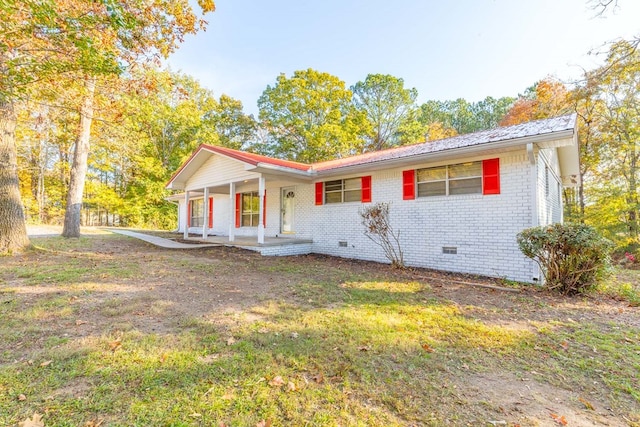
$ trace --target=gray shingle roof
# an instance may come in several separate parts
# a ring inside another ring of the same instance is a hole
[[[576,115],[572,114],[553,118],[533,121],[516,125],[497,128],[423,143],[367,153],[350,157],[312,164],[312,169],[316,171],[325,171],[345,167],[373,163],[383,161],[433,153],[485,144],[536,136],[575,129],[576,125]]]

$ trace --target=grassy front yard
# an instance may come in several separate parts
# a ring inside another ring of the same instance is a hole
[[[104,234],[68,241],[57,237],[33,239],[37,249],[22,256],[0,258],[0,425],[15,425],[38,412],[46,426],[168,425],[179,426],[490,425],[504,421],[511,426],[581,425],[640,426],[640,309],[633,302],[640,276],[627,270],[619,277],[624,286],[612,286],[603,294],[564,300],[530,288],[513,293],[469,286],[459,281],[499,282],[424,271],[397,272],[383,265],[316,256],[268,258],[242,251],[220,248],[175,251],[159,249],[127,237]]]

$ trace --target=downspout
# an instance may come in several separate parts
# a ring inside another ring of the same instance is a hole
[[[535,156],[533,143],[527,143],[526,147],[527,155],[529,161],[530,167],[531,191],[531,208],[532,210],[531,227],[535,227],[538,226],[538,208],[537,185],[538,185],[537,178],[537,164]],[[532,280],[542,285],[543,281],[541,277],[539,265],[535,262],[533,262],[533,275]]]

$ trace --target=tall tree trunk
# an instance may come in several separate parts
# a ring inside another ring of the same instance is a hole
[[[634,239],[638,239],[638,220],[637,216],[638,204],[638,198],[636,177],[638,168],[637,163],[637,155],[635,147],[635,144],[631,144],[631,149],[629,177],[629,188],[627,200],[629,207],[628,215],[629,223],[629,235]]]
[[[24,212],[20,193],[19,180],[17,172],[17,152],[15,142],[16,117],[13,102],[0,96],[0,253],[20,252],[26,248],[29,244],[26,228]]]
[[[81,210],[85,180],[87,169],[87,162],[90,144],[90,133],[94,107],[93,102],[96,82],[95,77],[89,77],[85,80],[86,92],[80,112],[80,128],[78,137],[75,145],[73,161],[70,173],[70,177],[62,236],[69,238],[71,237],[76,238],[80,237]]]

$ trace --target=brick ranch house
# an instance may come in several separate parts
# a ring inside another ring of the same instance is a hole
[[[178,204],[178,229],[184,233],[199,233],[204,239],[213,236],[239,246],[248,241],[247,247],[267,255],[287,255],[317,253],[349,258],[387,262],[382,250],[365,236],[359,213],[361,206],[377,202],[389,202],[392,226],[399,231],[406,265],[534,282],[540,279],[536,264],[522,255],[517,246],[516,234],[525,228],[563,221],[562,188],[579,185],[579,153],[575,115],[558,117],[312,164],[303,164],[210,145],[201,145],[171,178],[166,188],[182,191],[168,198]]]

